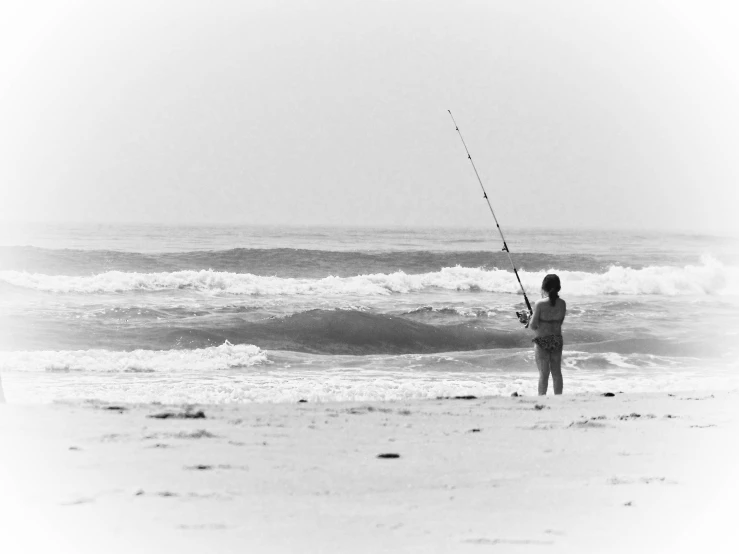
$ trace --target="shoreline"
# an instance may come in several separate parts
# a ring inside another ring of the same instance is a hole
[[[293,404],[302,399],[312,403],[425,401],[447,396],[474,395],[481,398],[508,397],[513,393],[525,396],[536,396],[538,375],[534,364],[525,371],[447,371],[434,368],[430,370],[358,368],[342,358],[337,369],[327,369],[317,364],[293,365],[288,358],[276,360],[287,367],[272,368],[268,365],[250,367],[246,376],[241,371],[123,372],[92,371],[88,373],[73,371],[0,371],[6,402],[13,404],[43,404],[61,401],[84,402],[90,399],[114,403],[122,399],[135,403],[159,402],[174,405],[189,403],[207,405],[226,405],[230,403]],[[702,369],[654,367],[641,371],[630,368],[599,370],[563,369],[565,396],[597,394],[600,390],[634,394],[695,392],[739,389],[739,377],[732,367],[715,367],[703,365]],[[411,363],[443,363],[441,355]],[[569,352],[568,357],[573,358],[579,354]],[[96,360],[85,359],[87,365]]]
[[[9,488],[0,497],[0,515],[5,527],[0,544],[24,546],[26,552],[133,552],[475,552],[496,547],[504,552],[643,552],[688,552],[711,545],[715,552],[728,552],[739,543],[728,525],[739,484],[734,467],[739,416],[738,389],[709,392],[592,394],[369,402],[193,405],[129,404],[84,401],[34,405],[0,405],[0,432],[3,442],[2,466]]]

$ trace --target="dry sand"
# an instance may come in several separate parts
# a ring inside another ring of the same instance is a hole
[[[203,410],[205,419],[151,418],[156,413],[184,414],[186,407],[89,403],[38,405],[0,405],[0,484],[0,552],[118,553],[179,552],[219,553],[244,552],[356,553],[401,552],[739,552],[734,524],[738,494],[736,443],[739,432],[739,391],[718,391],[713,393],[633,394],[431,400],[402,402],[199,406],[189,408],[189,415]],[[377,458],[382,453],[400,454],[398,458]]]

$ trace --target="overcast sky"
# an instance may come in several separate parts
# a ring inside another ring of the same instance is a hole
[[[144,1],[4,0],[0,12],[0,219],[24,221],[409,225],[486,225],[490,217],[447,110],[454,111],[502,224],[565,227],[646,227],[735,234],[739,178],[739,47],[737,10],[728,2],[550,0],[536,1],[249,1]]]

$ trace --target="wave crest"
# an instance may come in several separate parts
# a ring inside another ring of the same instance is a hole
[[[194,290],[199,292],[238,295],[321,295],[345,295],[368,296],[411,293],[431,289],[518,294],[520,290],[511,272],[506,270],[458,267],[444,267],[441,271],[419,274],[407,274],[401,271],[388,274],[383,273],[345,277],[330,276],[319,279],[284,278],[208,270],[147,273],[112,271],[90,276],[49,275],[16,271],[0,271],[0,282],[22,288],[55,293],[118,293],[134,291]],[[690,265],[682,267],[652,266],[639,269],[612,265],[603,273],[551,269],[546,272],[529,272],[524,269],[518,271],[527,290],[537,292],[545,273],[558,273],[563,282],[563,294],[590,296],[607,295],[685,295],[739,294],[739,268],[725,266],[713,258],[705,257],[700,265]]]
[[[111,351],[107,350],[46,351],[0,352],[0,370],[6,371],[55,372],[85,371],[107,373],[139,373],[189,371],[211,371],[240,368],[269,363],[267,356],[258,346],[242,344],[234,345],[226,342],[220,346],[191,350],[158,350]]]

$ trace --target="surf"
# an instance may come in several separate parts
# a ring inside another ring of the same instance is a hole
[[[331,275],[314,279],[255,275],[251,273],[222,272],[210,269],[152,273],[109,271],[87,276],[53,275],[13,270],[0,270],[0,283],[18,288],[51,293],[109,294],[187,290],[208,294],[220,294],[238,296],[383,296],[437,290],[468,292],[489,292],[520,295],[518,284],[510,271],[492,268],[454,266],[431,272],[412,274],[401,271],[341,277]],[[519,273],[524,286],[535,291],[545,273],[557,273],[566,285],[566,294],[582,296],[623,295],[649,295],[666,296],[689,295],[739,295],[739,268],[726,265],[706,255],[699,265],[671,266],[649,266],[639,269],[613,264],[601,272],[576,271],[551,268],[545,271],[530,271],[522,268]]]
[[[187,350],[170,349],[166,350],[150,350],[138,349],[130,351],[114,351],[103,349],[59,351],[32,351],[0,352],[0,370],[5,371],[65,373],[70,372],[115,373],[152,373],[157,372],[212,371],[245,368],[271,363],[266,353],[256,346],[247,344],[232,344],[225,342],[218,346]]]

